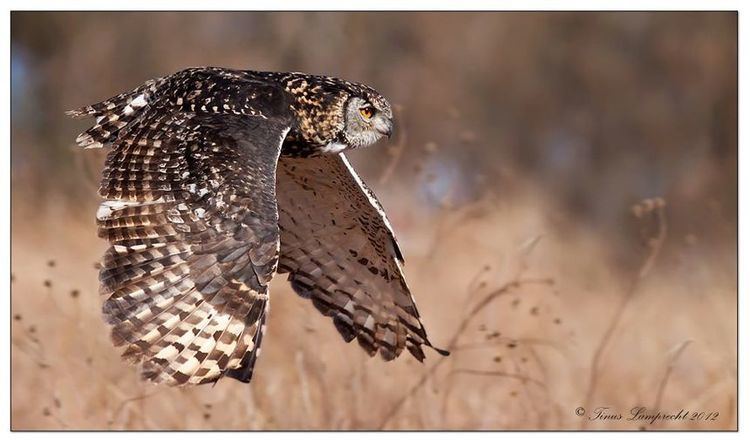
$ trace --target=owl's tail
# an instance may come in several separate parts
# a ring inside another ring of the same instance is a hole
[[[78,118],[92,116],[96,118],[96,124],[79,135],[75,140],[78,145],[85,148],[100,148],[113,142],[125,128],[138,118],[146,107],[151,104],[158,87],[164,83],[164,78],[147,81],[141,86],[129,92],[124,93],[98,103],[65,112],[67,116]]]

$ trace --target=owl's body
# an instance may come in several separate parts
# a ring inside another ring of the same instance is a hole
[[[388,102],[370,87],[332,78],[295,73],[239,71],[216,68],[192,68],[148,82],[134,90],[69,114],[96,117],[96,125],[76,138],[83,147],[110,147],[99,193],[105,199],[97,213],[99,235],[110,242],[100,275],[101,291],[107,298],[102,308],[116,346],[125,346],[123,357],[141,364],[144,378],[174,385],[214,382],[225,375],[246,382],[250,380],[268,316],[269,282],[277,271],[287,273],[293,289],[330,317],[346,342],[356,339],[371,356],[379,352],[385,360],[395,359],[405,348],[420,361],[425,357],[421,345],[431,346],[401,270],[402,256],[381,206],[353,169],[341,151],[371,144],[392,131],[392,114]]]

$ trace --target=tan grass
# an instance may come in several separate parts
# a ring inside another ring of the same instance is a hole
[[[531,189],[505,201],[490,196],[475,204],[433,215],[418,211],[408,197],[389,198],[388,185],[380,188],[406,251],[406,273],[433,343],[453,350],[447,359],[430,352],[423,366],[406,355],[391,363],[369,358],[354,344],[345,345],[327,320],[291,291],[282,278],[274,279],[269,329],[256,374],[250,386],[224,379],[216,385],[189,389],[169,389],[140,382],[136,369],[122,362],[108,340],[107,330],[100,317],[95,264],[106,245],[96,237],[94,223],[52,198],[42,209],[25,203],[22,192],[14,193],[12,258],[12,428],[21,429],[578,429],[735,429],[736,425],[736,287],[733,270],[710,258],[688,259],[675,249],[665,252],[624,308],[614,327],[612,321],[632,273],[621,274],[607,259],[609,243],[574,222],[559,222],[553,203]],[[719,411],[716,421],[679,421],[648,424],[617,420],[583,422],[574,410],[588,400],[588,409],[605,406],[625,414],[634,406],[656,406],[662,411]],[[596,364],[596,383],[588,397],[591,361],[608,327],[613,328]],[[96,201],[92,199],[83,211],[94,213]]]

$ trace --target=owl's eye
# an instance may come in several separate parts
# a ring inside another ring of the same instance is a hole
[[[373,108],[368,106],[367,107],[363,107],[359,109],[360,114],[361,114],[364,119],[368,120],[373,116],[374,112]]]

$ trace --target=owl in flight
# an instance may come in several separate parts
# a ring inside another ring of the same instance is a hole
[[[105,101],[69,112],[72,117],[94,116],[97,123],[76,138],[77,145],[88,148],[109,147],[99,193],[104,199],[97,212],[98,234],[109,241],[100,272],[100,290],[106,297],[103,313],[115,345],[124,347],[122,357],[140,365],[144,379],[172,385],[211,383],[225,375],[249,383],[258,356],[269,310],[269,283],[276,272],[286,273],[294,290],[330,318],[347,343],[355,339],[368,354],[392,361],[406,348],[419,362],[424,359],[423,344],[444,355],[448,352],[432,347],[401,269],[403,258],[383,209],[349,163],[343,151],[370,145],[393,131],[392,110],[386,99],[370,87],[334,78],[304,74],[229,70],[221,68],[192,68],[155,80]]]

